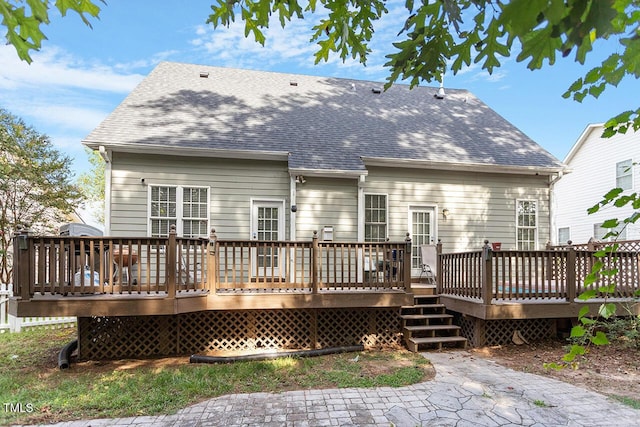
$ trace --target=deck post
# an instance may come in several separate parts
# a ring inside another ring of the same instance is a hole
[[[313,232],[311,255],[311,285],[313,294],[318,294],[318,262],[320,254],[319,253],[319,243],[317,230]]]
[[[20,228],[14,235],[14,246],[13,250],[14,256],[13,281],[15,294],[20,296],[24,302],[31,298],[31,291],[30,287],[31,283],[31,254],[32,250],[28,240],[28,229]]]
[[[571,241],[568,241],[569,245],[567,249],[566,273],[567,285],[567,301],[572,302],[576,299],[577,295],[576,263],[576,252],[573,246]]]
[[[405,292],[409,293],[412,292],[412,282],[411,278],[412,264],[411,262],[412,258],[412,242],[410,237],[410,233],[407,232],[405,239],[405,247],[404,256],[402,260],[404,268],[403,273],[404,286]]]
[[[442,293],[443,285],[442,281],[443,277],[443,273],[442,250],[442,243],[440,238],[436,245],[436,265],[437,263],[436,272],[436,294],[439,295]]]
[[[218,247],[217,236],[214,229],[212,227],[210,234],[208,245],[207,273],[206,272],[208,290],[210,291],[216,292],[218,287],[218,276],[217,272],[218,266]]]
[[[483,269],[481,278],[482,282],[482,292],[483,304],[487,305],[491,305],[493,291],[492,288],[492,249],[490,245],[488,240],[485,240],[482,252],[482,269]]]
[[[169,298],[175,298],[176,292],[176,275],[177,249],[176,228],[173,224],[170,229],[167,245],[166,265],[167,283],[167,294]]]

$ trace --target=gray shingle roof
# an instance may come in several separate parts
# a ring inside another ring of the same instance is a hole
[[[295,169],[365,171],[362,157],[441,163],[476,164],[533,168],[562,168],[561,162],[466,90],[447,89],[445,99],[434,98],[437,88],[419,87],[410,90],[406,85],[394,85],[387,92],[376,93],[371,89],[382,89],[382,83],[355,80],[298,75],[163,62],[156,67],[102,123],[82,141],[91,146],[104,145],[108,148],[147,149],[149,145],[178,149],[252,150],[289,153],[289,167]],[[207,78],[200,77],[201,72],[209,73]]]

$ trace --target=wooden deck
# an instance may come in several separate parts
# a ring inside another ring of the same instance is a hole
[[[411,281],[411,241],[378,243],[320,242],[317,235],[307,242],[234,240],[218,240],[213,232],[209,239],[178,239],[173,231],[167,238],[72,237],[18,235],[14,241],[14,283],[17,297],[10,304],[10,311],[17,316],[130,316],[165,315],[216,310],[375,308],[411,306],[414,294],[422,294],[426,291]],[[576,318],[583,305],[589,305],[595,313],[601,303],[599,299],[584,301],[577,298],[581,293],[615,283],[615,292],[607,297],[618,305],[621,315],[630,307],[633,313],[640,314],[640,309],[633,299],[640,291],[640,276],[638,254],[635,250],[620,250],[604,260],[616,273],[585,287],[584,282],[596,260],[593,248],[571,247],[538,251],[494,251],[487,245],[482,250],[460,253],[444,253],[438,244],[437,288],[425,292],[438,294],[448,310],[480,319]]]
[[[635,302],[640,293],[640,276],[638,252],[619,250],[600,260],[611,274],[601,277],[591,285],[585,286],[585,280],[596,260],[595,250],[583,248],[578,250],[572,247],[535,251],[493,251],[488,245],[480,251],[451,254],[440,254],[439,259],[437,292],[441,295],[440,300],[452,311],[484,320],[513,319],[577,318],[579,312],[585,305],[590,307],[590,312],[595,316],[599,306],[605,301],[617,304],[619,315],[628,315],[629,308],[633,314],[640,314],[640,307]],[[595,291],[595,297],[587,300],[577,298],[586,291]],[[611,293],[602,292],[602,288],[615,284],[615,290]]]
[[[377,308],[400,307],[412,302],[410,263],[411,241],[374,243],[320,242],[316,236],[308,242],[236,241],[218,240],[213,232],[210,239],[182,239],[171,233],[168,238],[145,238],[30,236],[25,233],[15,237],[14,283],[17,297],[10,303],[10,311],[17,316],[103,316],[164,315],[213,310],[350,308]]]

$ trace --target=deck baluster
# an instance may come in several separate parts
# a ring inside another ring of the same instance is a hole
[[[482,276],[483,302],[486,305],[490,305],[492,300],[493,294],[492,261],[493,255],[491,247],[488,240],[485,240],[485,244],[483,248],[483,259],[484,271]]]

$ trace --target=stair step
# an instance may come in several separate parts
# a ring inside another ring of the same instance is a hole
[[[450,319],[454,317],[453,315],[449,314],[402,314],[400,317],[405,320],[411,320],[432,319]]]
[[[406,341],[410,351],[417,352],[420,345],[437,345],[439,349],[443,347],[441,346],[448,343],[463,344],[465,349],[467,342],[466,338],[459,336],[455,336],[451,337],[420,337],[410,338]]]
[[[466,341],[466,338],[458,336],[451,337],[417,337],[411,338],[408,340],[416,344],[433,344],[449,342],[461,342]]]
[[[404,306],[400,308],[404,309],[437,309],[446,308],[445,304],[414,304],[416,305],[408,306]]]
[[[435,331],[450,330],[452,331],[461,329],[461,327],[456,325],[413,325],[411,326],[406,326],[403,328],[410,332],[429,331]]]

